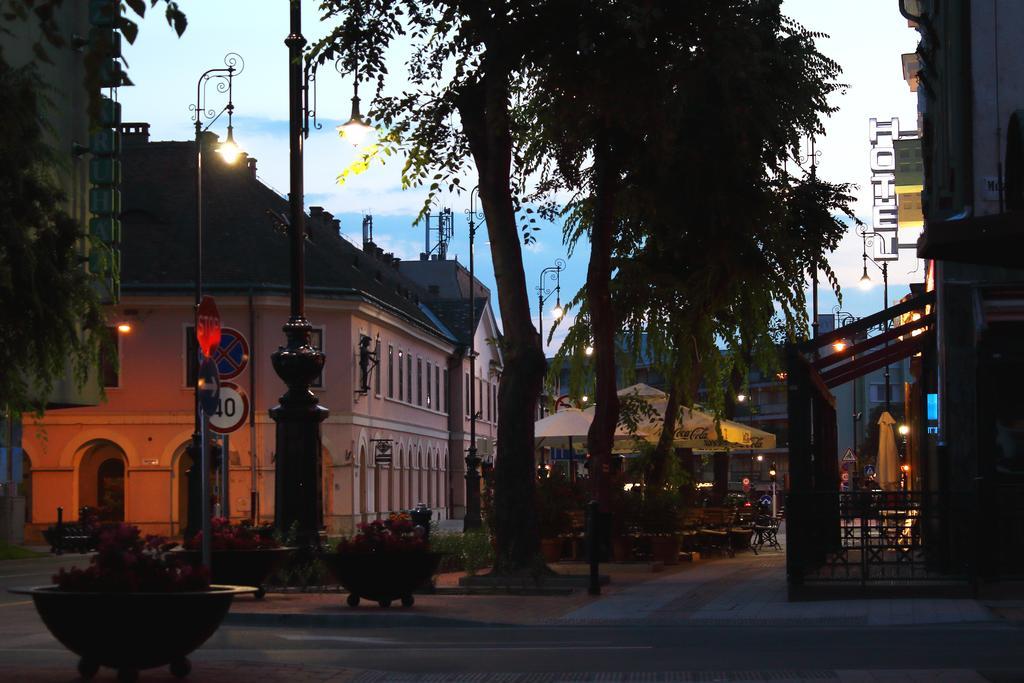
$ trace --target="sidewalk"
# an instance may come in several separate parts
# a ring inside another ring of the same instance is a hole
[[[345,592],[269,594],[262,602],[251,598],[237,599],[228,623],[243,625],[361,626],[396,625],[416,626],[491,625],[692,625],[735,626],[834,625],[839,614],[844,625],[875,625],[882,626],[981,623],[1024,619],[1019,603],[985,603],[972,599],[938,598],[855,599],[788,602],[784,552],[768,549],[760,554],[742,553],[733,558],[704,559],[652,571],[651,564],[603,564],[600,571],[609,575],[612,582],[603,588],[601,596],[590,596],[583,590],[556,596],[419,594],[412,609],[395,606],[385,609],[364,600],[357,609],[345,605]],[[581,563],[559,563],[552,566],[561,573],[586,574],[587,566]],[[459,574],[440,575],[438,587],[455,587]]]

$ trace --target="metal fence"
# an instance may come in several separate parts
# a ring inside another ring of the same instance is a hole
[[[868,584],[934,581],[971,581],[975,573],[980,550],[970,531],[976,528],[976,508],[974,495],[909,492],[861,491],[805,494],[802,501],[807,520],[813,525],[814,532],[805,536],[799,553],[790,555],[790,562],[799,564],[797,574],[803,582],[857,582]]]

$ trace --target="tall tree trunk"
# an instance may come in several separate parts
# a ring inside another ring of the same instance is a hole
[[[494,572],[500,574],[522,574],[534,570],[539,553],[539,537],[535,499],[534,444],[534,423],[536,403],[541,390],[546,364],[539,337],[532,325],[520,241],[511,188],[512,138],[509,119],[507,82],[499,76],[486,76],[479,81],[462,87],[457,105],[479,175],[479,192],[488,230],[500,313],[504,328],[502,343],[504,366],[498,393],[499,416],[495,481],[494,511],[497,551]],[[503,73],[499,67],[486,73]]]
[[[668,459],[671,453],[676,431],[677,418],[679,410],[681,388],[677,381],[670,381],[665,413],[662,428],[654,454],[648,478],[648,488],[659,491],[664,488],[667,472]]]
[[[724,452],[714,452],[713,457],[714,476],[713,501],[719,505],[724,504],[728,491],[729,474],[731,459],[730,451]],[[731,420],[736,417],[736,397],[743,384],[743,375],[738,368],[734,366],[730,374],[729,389],[726,393],[724,403],[724,418]]]
[[[594,170],[595,176],[595,199],[594,216],[591,231],[591,250],[586,283],[586,296],[592,332],[595,362],[595,415],[588,432],[588,448],[591,458],[592,497],[598,502],[600,511],[605,515],[610,514],[610,467],[614,435],[619,413],[619,402],[617,394],[615,356],[615,334],[617,326],[612,307],[611,288],[611,258],[615,225],[614,197],[615,187],[615,170],[610,158],[612,152],[606,144],[597,144],[595,148]]]

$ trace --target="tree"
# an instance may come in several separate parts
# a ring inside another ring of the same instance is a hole
[[[356,166],[399,152],[404,154],[403,183],[406,187],[428,185],[424,214],[444,187],[450,192],[461,189],[460,177],[475,168],[487,227],[504,331],[501,343],[506,365],[500,382],[494,515],[497,554],[494,572],[508,574],[536,572],[539,550],[533,462],[534,411],[547,363],[531,319],[520,240],[529,240],[530,227],[520,227],[521,201],[528,169],[519,150],[531,132],[518,103],[532,92],[523,36],[536,34],[542,1],[495,0],[325,0],[323,19],[340,21],[325,38],[313,46],[311,57],[322,63],[336,58],[360,81],[376,81],[377,91],[370,110],[371,119],[388,133]],[[408,87],[398,95],[385,94],[387,51],[399,36],[411,42],[407,71]]]
[[[42,411],[55,383],[69,373],[81,388],[97,365],[101,346],[110,341],[105,334],[105,317],[93,278],[81,266],[81,243],[89,238],[84,227],[69,216],[58,180],[67,162],[50,146],[48,118],[54,105],[48,98],[48,88],[40,74],[39,63],[51,62],[50,52],[70,48],[57,21],[64,0],[2,0],[0,4],[0,101],[4,102],[5,124],[0,131],[0,208],[0,368],[0,405],[16,415],[28,410]],[[33,45],[34,62],[14,69],[4,57],[2,39],[31,26],[39,30],[40,39]],[[108,45],[93,42],[86,50],[84,84],[96,111],[100,95],[98,64]],[[185,29],[185,19],[175,3],[167,0],[167,19],[179,34]],[[117,25],[131,43],[135,38],[138,26],[123,15]],[[141,18],[146,8],[144,0],[126,2]]]
[[[636,0],[606,0],[603,11],[629,15],[631,21],[606,24],[603,41],[611,30],[632,38],[614,53],[620,64],[608,63],[602,74],[607,80],[603,93],[584,93],[592,101],[608,100],[610,93],[638,93],[627,120],[594,117],[605,126],[604,140],[617,135],[631,141],[630,154],[605,155],[595,135],[591,149],[594,169],[600,169],[601,159],[612,159],[614,182],[590,183],[569,211],[583,217],[568,236],[571,243],[587,230],[598,230],[601,220],[586,207],[614,204],[610,286],[615,324],[596,326],[593,293],[607,286],[589,276],[606,277],[606,272],[590,272],[585,291],[573,301],[581,313],[566,339],[561,358],[577,364],[590,335],[618,335],[633,357],[647,356],[664,372],[669,384],[669,412],[649,479],[659,486],[671,448],[677,409],[693,402],[699,377],[704,377],[714,408],[721,410],[725,395],[720,389],[727,377],[745,377],[749,362],[771,346],[769,331],[774,317],[790,336],[800,335],[805,306],[803,291],[805,274],[815,265],[822,267],[838,292],[838,286],[825,261],[846,227],[833,213],[849,215],[849,187],[787,174],[786,161],[797,152],[802,136],[822,133],[821,118],[834,112],[826,98],[838,88],[839,66],[816,51],[816,35],[784,17],[776,0],[733,0],[653,5]],[[612,376],[602,384],[614,386],[614,367],[596,366],[600,386],[602,373]],[[596,443],[604,452],[609,441],[603,438]],[[615,422],[605,417],[601,429]]]

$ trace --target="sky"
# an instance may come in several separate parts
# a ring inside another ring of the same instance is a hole
[[[197,79],[205,70],[221,66],[228,51],[242,55],[245,67],[234,83],[234,132],[237,143],[257,161],[260,180],[283,194],[288,186],[287,49],[282,41],[288,32],[288,1],[279,0],[179,0],[189,22],[185,34],[179,39],[156,12],[143,22],[136,45],[124,49],[134,86],[119,89],[124,122],[149,122],[152,140],[189,140],[194,137],[191,106],[195,105]],[[833,98],[839,111],[825,122],[826,136],[816,141],[819,176],[831,181],[857,184],[855,214],[870,225],[870,210],[868,119],[899,117],[904,128],[916,122],[916,98],[902,78],[900,54],[916,50],[917,35],[899,14],[896,0],[784,0],[783,11],[809,29],[830,35],[818,41],[819,50],[842,65],[846,90]],[[321,206],[341,219],[343,235],[359,245],[362,213],[374,214],[375,242],[404,259],[415,259],[424,247],[424,227],[411,225],[427,194],[422,189],[401,190],[399,160],[373,168],[339,186],[336,177],[357,155],[354,146],[338,137],[334,127],[348,119],[352,84],[327,66],[317,76],[317,113],[322,129],[312,131],[305,145],[306,206]],[[537,315],[537,286],[541,270],[562,257],[568,264],[561,276],[561,300],[566,301],[584,284],[589,251],[584,243],[570,257],[562,243],[560,226],[549,225],[539,232],[535,243],[525,248],[524,259],[533,313]],[[881,276],[869,263],[869,272],[878,285],[865,292],[856,286],[862,272],[861,239],[851,229],[829,260],[843,288],[843,310],[860,317],[882,308]],[[890,302],[907,293],[908,283],[924,281],[923,267],[912,253],[904,253],[899,261],[890,265]],[[467,196],[450,196],[440,203],[455,212],[455,233],[448,253],[468,264]],[[493,292],[495,287],[485,230],[480,232],[476,243],[476,274]],[[319,22],[316,0],[306,0],[303,9],[303,32],[310,43],[326,33],[329,25]],[[823,286],[818,310],[827,314],[838,304],[835,296]],[[220,108],[227,102],[210,87],[207,107]],[[224,137],[227,123],[222,117],[210,129]],[[550,325],[554,296],[545,304],[545,319]],[[563,337],[556,332],[549,354]],[[397,58],[390,73],[402,73]]]

